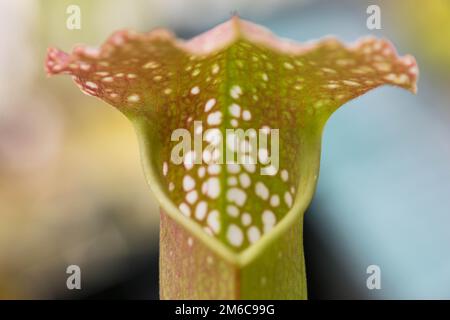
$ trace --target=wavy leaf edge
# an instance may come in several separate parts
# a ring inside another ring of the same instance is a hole
[[[125,30],[116,32],[108,38],[106,42],[97,49],[85,46],[76,46],[70,55],[54,48],[49,48],[45,64],[46,72],[50,75],[67,72],[61,71],[75,59],[81,55],[86,55],[92,58],[100,59],[108,53],[112,46],[120,46],[129,39],[143,39],[147,40],[162,39],[172,42],[173,46],[191,55],[209,55],[223,49],[241,39],[246,40],[283,54],[300,55],[315,50],[318,46],[338,44],[350,51],[357,50],[367,42],[381,41],[390,47],[395,56],[395,60],[408,66],[411,73],[412,80],[409,86],[402,86],[413,93],[417,92],[418,69],[415,59],[410,55],[399,56],[395,48],[388,40],[371,37],[363,37],[348,45],[332,36],[328,36],[318,40],[305,43],[300,43],[276,37],[272,32],[265,28],[234,16],[231,20],[227,21],[204,33],[189,40],[178,39],[173,33],[165,29],[155,29],[146,33],[141,33]],[[297,187],[293,206],[268,234],[263,235],[258,241],[240,252],[234,252],[218,239],[210,236],[194,221],[179,214],[179,210],[163,189],[158,181],[157,169],[147,159],[152,159],[151,154],[150,142],[144,139],[145,124],[137,119],[130,118],[136,130],[140,146],[141,160],[147,182],[161,207],[168,215],[185,228],[195,237],[226,261],[238,267],[243,267],[249,264],[267,246],[278,238],[305,212],[314,194],[320,165],[321,131],[317,136],[316,146],[311,151],[312,163],[310,182],[305,188]],[[79,85],[82,92],[92,95],[89,90]]]

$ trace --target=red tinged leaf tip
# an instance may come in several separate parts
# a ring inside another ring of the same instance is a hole
[[[117,92],[113,90],[126,87],[131,89],[141,81],[130,81],[136,78],[148,81],[152,88],[160,89],[164,81],[157,83],[170,75],[156,72],[161,61],[163,65],[161,69],[163,71],[172,64],[180,66],[187,57],[199,57],[211,55],[241,39],[257,45],[261,45],[280,54],[299,58],[297,65],[302,66],[302,59],[316,71],[315,75],[322,80],[320,90],[333,92],[334,97],[342,103],[356,94],[360,94],[370,89],[383,84],[397,85],[416,93],[418,70],[415,59],[409,55],[398,57],[395,49],[387,40],[372,38],[364,38],[349,46],[344,45],[334,38],[326,38],[318,42],[301,44],[276,38],[271,32],[260,26],[240,19],[236,15],[230,20],[188,41],[179,40],[167,30],[157,29],[147,33],[136,33],[128,31],[120,31],[115,33],[98,49],[80,46],[75,48],[70,55],[55,48],[49,48],[45,65],[48,75],[63,74],[70,74],[85,93],[99,97],[116,106],[120,106],[122,102],[126,102],[123,89]],[[335,94],[346,90],[350,91],[354,94]],[[341,84],[344,90],[338,90]],[[149,76],[154,73],[154,78]]]

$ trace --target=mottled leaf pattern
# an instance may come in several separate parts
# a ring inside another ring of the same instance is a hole
[[[123,112],[138,128],[144,150],[143,160],[149,172],[149,179],[166,213],[191,231],[203,231],[209,238],[218,240],[232,257],[259,242],[263,235],[268,235],[290,214],[300,216],[311,199],[317,177],[322,127],[333,111],[349,100],[383,84],[395,85],[416,92],[417,65],[411,56],[398,57],[392,45],[386,41],[373,38],[362,39],[352,46],[345,45],[332,37],[313,44],[303,45],[280,40],[261,27],[234,17],[229,21],[187,42],[178,40],[166,30],[155,30],[147,34],[137,34],[124,31],[115,33],[100,49],[76,48],[71,55],[55,49],[49,49],[46,67],[49,74],[70,74],[83,92],[100,98]],[[171,134],[178,128],[186,128],[192,137],[200,138],[201,151],[192,150],[183,154],[181,164],[171,162],[171,154],[178,141],[171,141]],[[227,151],[241,152],[238,163],[220,163]],[[274,128],[279,130],[279,160],[276,164],[271,157],[276,144]],[[241,136],[225,131],[238,128],[249,131],[247,136]],[[256,136],[258,144],[254,149],[249,141]]]

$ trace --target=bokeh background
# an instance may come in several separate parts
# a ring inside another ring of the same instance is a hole
[[[53,45],[69,51],[76,42],[97,46],[114,30],[126,28],[147,31],[157,26],[170,28],[182,38],[190,38],[229,18],[232,11],[238,11],[242,17],[266,26],[280,36],[305,41],[333,34],[348,42],[369,34],[390,38],[402,54],[411,53],[418,59],[420,77],[418,96],[390,87],[379,88],[349,103],[334,114],[327,125],[324,135],[321,171],[317,192],[305,219],[305,245],[310,299],[450,299],[450,0],[353,1],[245,0],[69,0],[0,1],[0,189],[0,298],[42,298],[46,299],[115,298],[158,299],[158,207],[145,182],[140,166],[137,142],[132,127],[121,114],[104,103],[84,95],[66,78],[47,78],[43,69],[46,48]],[[66,289],[66,267],[72,263],[82,268],[82,291]],[[366,267],[373,264],[380,266],[382,274],[382,289],[369,291],[366,286]],[[381,9],[382,30],[368,30],[366,7],[377,3]],[[81,30],[68,30],[66,8],[74,4],[81,8]]]

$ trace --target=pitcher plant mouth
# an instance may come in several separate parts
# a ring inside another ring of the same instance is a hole
[[[204,281],[190,265],[200,259],[210,260],[209,252],[221,260],[223,273],[208,269],[221,284],[229,277],[236,279],[222,291],[224,298],[306,297],[305,274],[303,262],[302,229],[303,215],[313,196],[319,171],[322,130],[327,120],[340,106],[370,90],[385,84],[398,86],[415,93],[418,71],[415,59],[411,56],[399,57],[389,41],[370,37],[361,39],[351,45],[345,45],[333,37],[306,44],[279,39],[262,27],[234,16],[228,21],[188,41],[180,40],[167,30],[159,29],[146,33],[123,31],[116,32],[98,49],[77,46],[70,55],[57,49],[49,49],[45,66],[48,74],[70,74],[83,92],[97,97],[117,108],[133,123],[139,140],[142,163],[147,181],[161,206],[161,252],[162,296],[166,298],[196,298],[215,297],[211,290],[206,297],[185,280],[176,286],[171,283],[171,277],[186,278],[193,277],[198,285]],[[256,262],[273,271],[277,263],[294,264],[288,271],[303,287],[297,290],[284,275],[275,275],[263,281],[273,286],[286,287],[288,292],[273,290],[281,296],[260,295],[254,274],[259,274]],[[204,247],[196,250],[192,249],[193,238]],[[179,271],[174,266],[178,263],[188,270]],[[279,255],[285,257],[287,262],[276,262]]]
[[[136,120],[133,121],[137,134],[141,156],[141,161],[147,181],[153,193],[163,210],[167,214],[178,223],[184,227],[193,235],[228,262],[240,266],[244,266],[251,262],[258,253],[262,250],[272,241],[274,241],[282,235],[290,225],[299,219],[303,214],[309,205],[315,190],[318,177],[320,158],[321,135],[317,136],[317,141],[311,144],[311,152],[306,153],[311,156],[311,161],[305,162],[311,166],[305,169],[306,174],[301,189],[299,184],[298,190],[305,190],[302,192],[298,192],[295,198],[293,206],[282,220],[267,234],[260,238],[257,242],[240,252],[234,252],[218,240],[205,233],[197,223],[180,215],[179,210],[176,206],[170,199],[159,183],[152,183],[159,178],[158,171],[153,163],[148,159],[152,159],[151,155],[151,148],[149,142],[145,139],[146,135],[145,133],[147,124]]]

